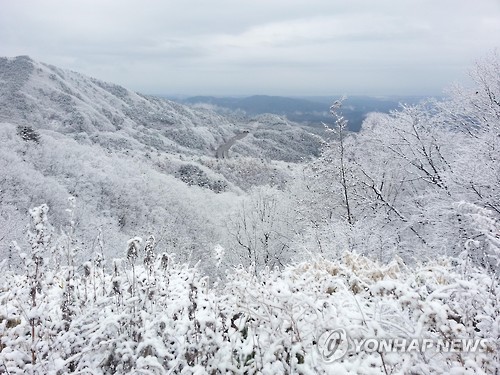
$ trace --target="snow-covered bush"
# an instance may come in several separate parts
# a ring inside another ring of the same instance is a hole
[[[66,373],[123,374],[209,374],[226,373],[249,374],[325,374],[334,373],[357,374],[452,373],[489,374],[500,370],[499,343],[500,337],[500,283],[491,273],[464,258],[447,258],[409,268],[399,257],[386,264],[378,263],[355,253],[346,252],[338,261],[329,261],[318,256],[309,261],[277,269],[264,268],[261,272],[241,267],[229,269],[223,282],[214,285],[196,268],[177,262],[167,253],[156,254],[155,238],[149,237],[143,248],[137,236],[128,242],[125,259],[115,259],[109,272],[105,272],[100,258],[95,262],[85,262],[68,282],[69,266],[56,267],[44,262],[44,272],[21,274],[5,271],[1,275],[0,305],[0,371],[11,374],[37,373],[52,374]],[[334,362],[325,361],[318,346],[324,332],[336,328],[346,329],[352,342],[370,338],[418,338],[449,343],[463,339],[483,339],[484,345],[476,352],[445,351],[436,353],[415,351],[393,352],[358,350],[352,344],[345,356]],[[46,205],[33,210],[32,253],[38,256],[48,247]],[[29,295],[34,286],[36,291],[35,305]],[[224,256],[222,249],[217,249],[218,257]],[[64,311],[69,302],[71,315]]]

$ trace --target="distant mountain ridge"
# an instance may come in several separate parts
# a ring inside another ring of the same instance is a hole
[[[231,97],[197,96],[176,100],[181,103],[193,105],[200,104],[207,104],[236,111],[244,111],[249,117],[261,114],[269,113],[287,117],[289,120],[314,126],[319,126],[323,123],[332,124],[333,120],[329,112],[329,106],[341,96],[307,97],[302,98],[260,95],[244,97]],[[379,112],[386,113],[399,108],[400,102],[413,103],[420,101],[423,97],[414,96],[386,97],[353,96],[347,98],[342,109],[342,113],[349,122],[349,130],[354,131],[359,131],[362,123],[368,113],[373,112]]]
[[[324,104],[310,101],[309,100],[277,96],[257,95],[241,98],[232,98],[228,97],[220,98],[208,96],[198,96],[189,98],[183,101],[190,104],[202,103],[207,103],[229,108],[235,108],[243,110],[252,115],[267,113],[271,113],[280,115],[284,115],[292,111],[301,112],[328,112],[328,108],[326,108]]]

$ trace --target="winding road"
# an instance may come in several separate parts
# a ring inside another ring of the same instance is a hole
[[[241,133],[236,135],[230,139],[225,143],[218,147],[216,151],[216,157],[217,159],[221,159],[228,158],[228,152],[230,148],[234,145],[236,141],[241,139],[247,136],[250,133],[247,131],[245,131]]]

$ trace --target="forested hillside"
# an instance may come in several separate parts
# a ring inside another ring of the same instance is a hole
[[[182,259],[199,258],[206,248],[226,241],[225,221],[249,189],[258,186],[282,187],[290,179],[291,163],[310,159],[319,153],[322,139],[300,127],[275,116],[263,116],[250,122],[224,117],[208,110],[193,109],[169,101],[137,94],[118,86],[31,60],[27,57],[0,59],[1,98],[0,117],[0,145],[2,178],[0,189],[2,212],[0,219],[0,254],[7,254],[13,240],[23,241],[28,209],[43,203],[48,203],[53,223],[58,231],[69,222],[67,197],[75,197],[75,230],[81,240],[82,257],[90,257],[96,239],[100,238],[108,244],[108,254],[114,256],[129,237],[144,233],[156,234]],[[216,149],[235,135],[245,131],[249,134],[230,149],[230,158],[224,162],[215,159]]]
[[[264,115],[247,121],[130,92],[123,88],[21,57],[0,59],[0,253],[3,257],[0,284],[0,373],[144,373],[379,374],[427,373],[496,374],[500,369],[499,347],[500,333],[500,62],[497,54],[480,61],[471,71],[474,87],[452,86],[446,100],[430,100],[387,114],[370,114],[357,134],[349,132],[339,99],[329,109],[335,125],[322,137],[275,115]],[[465,339],[482,340],[480,350],[470,351],[387,353],[380,351],[349,352],[332,362],[319,347],[324,331],[341,327],[352,338],[415,338],[446,342]],[[244,130],[250,132],[231,147],[227,160],[214,157],[216,148]]]

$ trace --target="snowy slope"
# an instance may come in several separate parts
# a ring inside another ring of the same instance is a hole
[[[180,259],[199,259],[202,250],[224,240],[224,221],[239,201],[243,191],[257,185],[280,185],[288,178],[284,166],[269,159],[298,160],[309,157],[319,146],[318,138],[291,124],[261,119],[248,124],[238,123],[206,109],[195,109],[162,99],[140,95],[122,87],[34,61],[28,57],[0,58],[0,169],[2,173],[0,184],[0,255],[10,254],[13,240],[23,242],[27,211],[34,206],[46,203],[50,208],[50,216],[57,229],[68,225],[68,196],[76,197],[76,232],[87,244],[80,249],[82,258],[93,251],[92,244],[101,231],[108,244],[109,255],[120,254],[124,243],[131,235],[153,233],[163,236],[165,245],[179,253]],[[234,159],[239,150],[230,150],[231,158],[223,163],[215,159],[215,149],[237,133],[248,129],[253,133],[240,146],[240,161]],[[260,160],[264,155],[268,162]]]
[[[207,109],[193,108],[163,99],[141,95],[116,85],[35,61],[25,56],[13,58],[0,58],[0,79],[2,83],[0,87],[0,121],[10,122],[20,125],[29,125],[39,129],[48,129],[70,135],[76,139],[90,140],[109,149],[149,150],[194,155],[214,155],[216,148],[237,133],[248,128],[249,124],[239,122],[235,119],[225,117]],[[282,133],[291,135],[285,139],[273,140],[273,135],[267,137],[271,143],[278,143],[274,147],[288,149],[287,153],[281,153],[275,158],[298,160],[318,151],[319,140],[297,125],[290,125],[286,128],[272,129],[273,134]],[[267,146],[250,138],[246,143],[246,155],[261,156]],[[251,125],[257,136],[263,137],[267,127],[273,128],[273,122],[260,121],[259,126]],[[307,148],[300,143],[301,139],[307,139]],[[273,159],[273,153],[265,156]]]

